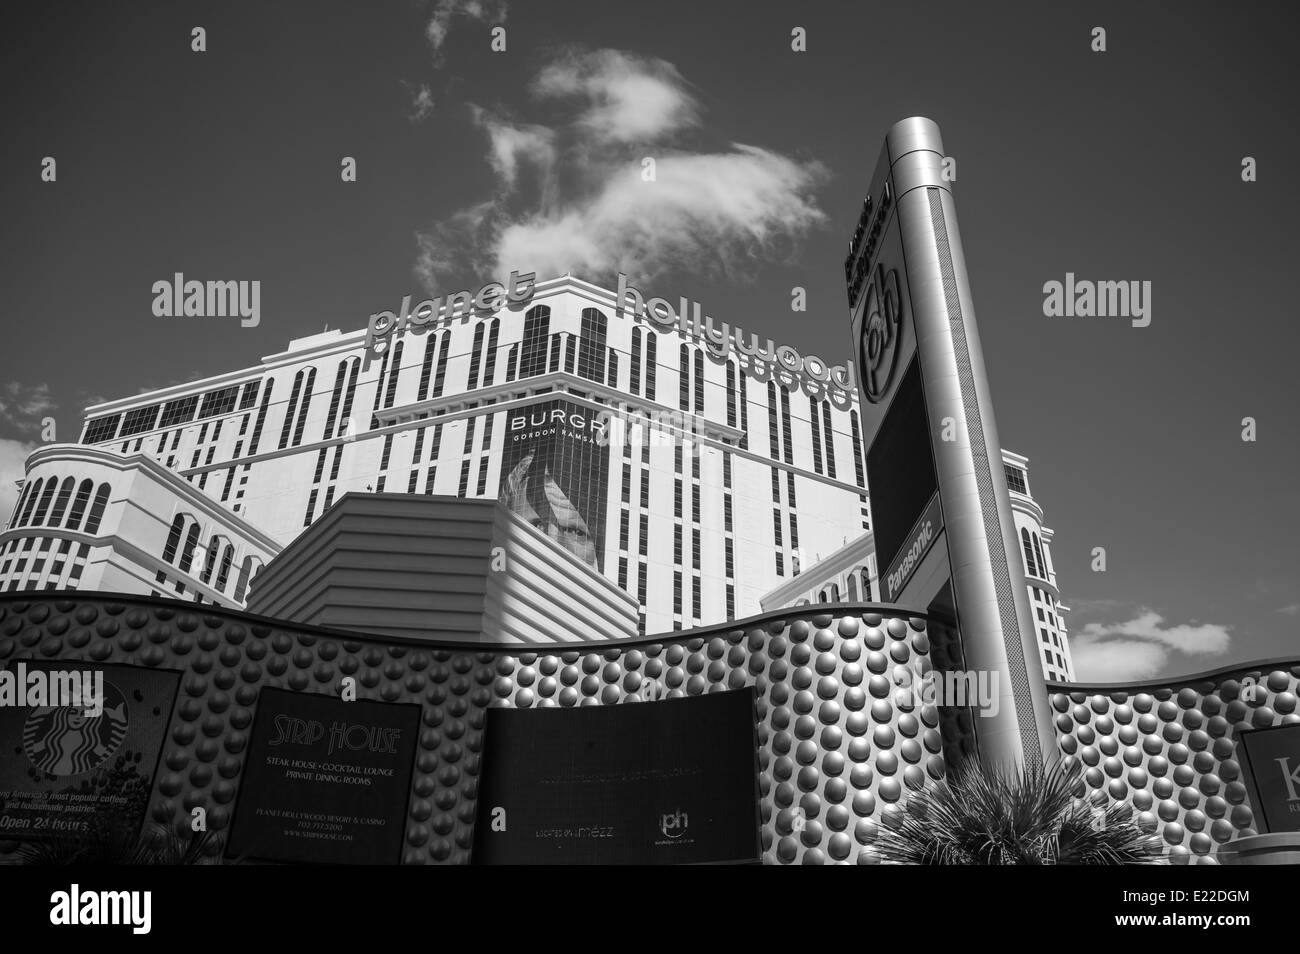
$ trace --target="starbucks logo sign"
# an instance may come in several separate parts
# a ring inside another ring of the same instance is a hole
[[[897,370],[901,335],[902,296],[897,270],[892,268],[887,271],[878,264],[867,291],[858,357],[862,380],[862,391],[869,403],[879,403],[889,392]]]

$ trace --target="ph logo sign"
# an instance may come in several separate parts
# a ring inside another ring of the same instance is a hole
[[[670,839],[680,839],[685,835],[689,826],[688,814],[679,810],[669,814],[662,814],[659,827],[662,835]]]
[[[886,270],[878,264],[867,293],[863,316],[859,353],[863,393],[870,403],[880,403],[889,392],[898,366],[902,327],[902,296],[897,269]]]

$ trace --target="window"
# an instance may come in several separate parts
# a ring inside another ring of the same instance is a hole
[[[652,401],[656,400],[657,350],[657,334],[651,330],[646,331],[646,388],[645,395],[647,399]]]
[[[519,378],[526,378],[544,373],[546,369],[546,348],[549,332],[550,307],[543,305],[538,305],[526,312],[525,318],[520,363]]]
[[[694,411],[698,414],[704,414],[704,376],[703,351],[697,348],[694,352]]]
[[[344,387],[349,369],[349,361],[345,360],[337,365],[336,375],[322,438],[328,440],[333,436],[336,414],[340,404]]]
[[[244,389],[239,402],[239,410],[245,410],[251,407],[256,403],[261,381],[260,379],[247,382],[243,385]]]
[[[1039,576],[1046,580],[1048,572],[1046,563],[1038,534],[1034,533],[1032,537],[1033,546],[1039,569]]]
[[[475,328],[468,375],[467,390],[475,390],[478,386],[479,368],[484,339],[484,323],[479,323]]]
[[[1022,494],[1027,495],[1027,490],[1024,471],[1019,468],[1004,464],[1004,472],[1009,489],[1015,492]]]
[[[821,429],[819,419],[818,403],[811,395],[809,399],[810,413],[810,421],[812,433],[812,442],[814,466],[815,471],[819,474],[823,473],[822,452],[822,444]]]
[[[175,558],[184,524],[184,516],[179,514],[173,518],[162,556],[164,562],[171,564]]]
[[[688,411],[691,391],[690,386],[690,362],[689,349],[686,344],[681,344],[679,351],[679,408],[684,411]]]
[[[193,557],[200,533],[198,524],[194,523],[190,528],[186,536],[185,542],[181,554],[179,567],[182,571],[187,573],[191,570],[193,563]]]
[[[581,328],[577,370],[579,376],[592,381],[601,382],[605,381],[607,317],[596,308],[583,308],[581,315]]]
[[[60,526],[75,484],[74,478],[68,476],[61,485],[48,521],[50,526]]]
[[[94,486],[90,479],[85,479],[80,484],[69,515],[67,527],[73,530],[79,529]]]
[[[37,479],[30,489],[31,491],[28,497],[21,517],[18,521],[19,525],[25,525],[29,518],[33,507],[42,490],[44,483],[44,479]]]
[[[44,490],[39,504],[34,515],[32,522],[34,526],[38,526],[42,525],[51,503],[57,488],[57,478],[51,478],[46,481]]]
[[[401,368],[401,364],[404,348],[404,341],[398,341],[393,349],[392,359],[389,365],[387,387],[384,400],[384,408],[393,406]],[[314,379],[314,368],[311,375]],[[310,394],[310,384],[308,393]]]
[[[482,386],[487,387],[494,383],[498,344],[500,320],[496,318],[492,318],[490,325],[482,379]]]
[[[145,432],[154,428],[159,415],[160,405],[153,405],[148,407],[133,409],[125,414],[119,437],[128,437]]]
[[[290,398],[286,410],[278,446],[279,450],[287,447],[292,428],[294,415],[306,372],[300,370],[295,376]],[[258,430],[262,424],[259,418]],[[254,442],[254,450],[256,443],[256,438]]]
[[[118,425],[121,419],[121,415],[113,415],[95,419],[88,422],[83,443],[92,444],[110,440],[116,436]]]
[[[823,435],[825,443],[825,456],[828,475],[832,478],[837,478],[832,422],[829,402],[820,402],[823,416]]]
[[[1033,550],[1029,534],[1027,529],[1022,527],[1021,532],[1022,547],[1024,552],[1026,567],[1026,572],[1033,576],[1038,576]]]
[[[301,442],[304,429],[310,405],[316,372],[315,367],[308,369],[298,410],[298,414],[292,442],[293,446],[298,446]],[[398,348],[402,347],[399,342]]]
[[[234,410],[240,385],[233,385],[228,387],[212,391],[203,395],[201,408],[198,415],[200,419],[221,415]]]
[[[642,333],[640,328],[634,328],[632,334],[630,378],[630,392],[635,395],[639,394],[641,385]]]

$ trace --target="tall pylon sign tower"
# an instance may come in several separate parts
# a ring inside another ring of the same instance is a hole
[[[845,271],[856,359],[882,599],[952,620],[964,670],[985,678],[992,697],[971,701],[974,739],[982,758],[1006,764],[1036,763],[1051,758],[1055,749],[1036,637],[1001,459],[999,440],[957,224],[947,161],[936,123],[916,116],[895,124],[888,133],[850,245]]]

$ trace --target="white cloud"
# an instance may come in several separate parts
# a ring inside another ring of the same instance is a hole
[[[543,68],[533,83],[532,91],[541,98],[585,100],[585,108],[576,121],[596,142],[649,143],[668,133],[696,125],[699,120],[699,107],[675,66],[661,59],[643,58],[618,50],[604,49],[585,53],[570,53]]]
[[[1217,624],[1195,624],[1165,625],[1165,617],[1147,608],[1131,620],[1115,623],[1087,623],[1071,637],[1071,651],[1077,680],[1088,682],[1133,681],[1152,677],[1163,669],[1174,651],[1189,655],[1221,655],[1228,650],[1231,639],[1228,626]]]
[[[431,90],[427,84],[415,85],[404,81],[400,81],[411,97],[411,109],[408,117],[413,124],[422,121],[434,112],[435,102]]]
[[[1070,641],[1076,679],[1083,682],[1126,682],[1143,680],[1154,676],[1165,666],[1169,651],[1161,645],[1137,640],[1112,640],[1098,642],[1084,638]]]
[[[425,36],[433,51],[435,63],[441,63],[441,52],[450,31],[452,19],[456,16],[463,16],[481,23],[501,24],[506,18],[508,8],[504,0],[436,0],[432,7],[425,29]]]
[[[1281,614],[1293,616],[1300,615],[1300,603],[1293,603],[1280,608],[1276,611]]]
[[[0,438],[0,529],[8,523],[19,493],[15,483],[25,477],[24,463],[27,456],[36,448],[36,444]]]
[[[656,160],[656,182],[642,181],[639,163],[630,163],[610,172],[595,195],[553,211],[527,216],[504,227],[498,236],[495,270],[498,275],[517,267],[548,275],[574,270],[601,273],[624,271],[649,279],[668,268],[682,265],[744,270],[748,261],[774,251],[779,240],[802,234],[825,217],[805,193],[818,178],[819,170],[758,147],[734,144],[731,153],[665,156]]]
[[[531,124],[517,125],[480,107],[470,106],[475,123],[488,134],[490,148],[488,158],[493,169],[506,188],[514,188],[521,163],[527,162],[538,168],[544,180],[549,180],[555,157],[555,132],[546,126]]]
[[[21,434],[34,436],[42,431],[42,419],[58,409],[58,404],[52,399],[48,384],[28,386],[16,381],[12,381],[0,388],[0,420]]]
[[[1164,618],[1154,611],[1144,610],[1139,616],[1126,622],[1110,624],[1089,623],[1080,631],[1083,636],[1095,639],[1116,636],[1134,637],[1152,641],[1189,654],[1221,654],[1227,650],[1230,640],[1227,626],[1213,624],[1164,626]]]
[[[768,261],[788,254],[796,242],[826,219],[811,193],[827,176],[819,162],[794,159],[767,148],[739,143],[703,148],[690,139],[698,132],[699,108],[674,66],[610,49],[582,54],[567,53],[541,70],[530,88],[534,96],[576,107],[567,121],[548,125],[516,122],[471,106],[474,122],[488,135],[488,160],[499,185],[494,197],[464,208],[417,235],[420,251],[415,273],[429,289],[469,286],[490,274],[501,276],[513,270],[535,271],[543,278],[574,271],[597,280],[621,269],[643,282],[677,266],[743,278]],[[643,177],[645,156],[656,161],[652,182]]]

